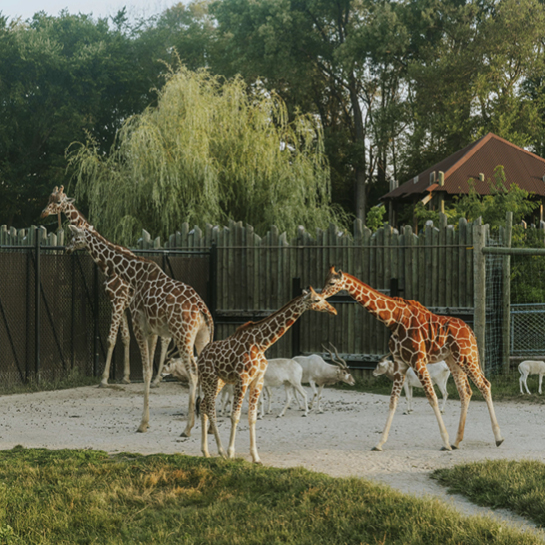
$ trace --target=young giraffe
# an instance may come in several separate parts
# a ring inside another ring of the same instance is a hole
[[[134,295],[130,302],[130,308],[135,336],[141,352],[145,383],[143,416],[138,432],[146,432],[149,422],[149,399],[151,375],[150,338],[158,335],[170,337],[174,339],[190,380],[189,411],[188,422],[182,436],[189,437],[194,423],[195,400],[198,374],[193,352],[193,347],[200,354],[205,345],[213,339],[213,322],[212,317],[205,303],[193,288],[166,275],[155,262],[136,256],[121,246],[112,244],[94,230],[92,226],[81,228],[69,225],[74,236],[66,248],[67,254],[81,247],[87,248],[91,256],[107,276],[115,274],[128,284]]]
[[[112,317],[107,341],[108,349],[105,366],[99,386],[104,387],[108,386],[108,382],[112,357],[119,328],[121,325],[121,334],[124,347],[124,370],[122,382],[126,384],[130,384],[130,334],[126,312],[133,294],[129,285],[117,275],[113,274],[107,276],[104,283],[105,291],[112,306]],[[51,215],[59,215],[63,212],[73,226],[88,228],[89,224],[86,219],[74,205],[74,199],[68,198],[62,185],[59,190],[57,186],[50,195],[48,204],[42,212],[41,219]],[[161,352],[158,373],[150,387],[157,387],[162,378],[162,370],[170,341],[170,337],[161,337]],[[155,344],[157,339],[155,337],[150,348],[150,355],[155,354]]]
[[[327,298],[345,289],[350,295],[392,331],[389,343],[395,366],[394,383],[390,401],[389,414],[380,441],[373,449],[380,451],[387,440],[389,431],[408,367],[412,367],[423,385],[429,402],[435,412],[444,446],[441,450],[450,450],[458,447],[463,438],[467,411],[472,393],[467,376],[469,376],[482,393],[487,404],[497,447],[503,442],[499,426],[495,414],[492,400],[490,383],[484,376],[479,365],[479,353],[474,333],[468,325],[458,318],[435,315],[418,302],[390,297],[380,293],[353,276],[331,267],[321,294]],[[461,413],[457,435],[454,444],[450,445],[449,438],[440,413],[437,398],[426,365],[445,359],[451,372],[461,399]]]
[[[261,463],[256,446],[255,427],[257,416],[257,404],[262,389],[267,363],[264,352],[282,336],[305,311],[309,309],[336,315],[336,310],[311,288],[302,295],[293,299],[282,308],[266,318],[256,323],[249,322],[239,327],[234,334],[224,340],[214,342],[207,345],[199,357],[197,362],[203,397],[200,408],[202,415],[202,452],[205,457],[209,457],[207,437],[208,418],[217,443],[219,455],[225,456],[217,426],[215,400],[225,383],[235,384],[231,416],[231,431],[228,452],[228,458],[235,458],[235,440],[236,430],[240,417],[243,399],[248,387],[250,387],[248,416],[250,435],[250,452],[254,463]]]

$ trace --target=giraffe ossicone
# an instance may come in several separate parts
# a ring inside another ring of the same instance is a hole
[[[239,327],[234,334],[223,340],[213,342],[207,345],[199,356],[197,363],[203,395],[203,399],[200,408],[202,421],[201,438],[201,448],[204,456],[209,457],[207,432],[209,419],[211,429],[214,434],[219,454],[231,458],[235,457],[235,439],[237,426],[240,419],[242,403],[246,390],[250,389],[248,416],[250,435],[250,453],[254,463],[261,463],[257,450],[255,426],[257,418],[257,404],[262,389],[267,363],[264,352],[284,334],[307,309],[337,315],[336,310],[311,287],[283,307],[266,318],[258,322],[249,322]],[[216,417],[216,397],[226,383],[234,384],[234,391],[231,416],[231,430],[228,450],[226,456],[218,431]]]
[[[503,441],[493,406],[490,383],[483,374],[479,364],[479,354],[475,336],[470,327],[459,318],[435,315],[419,302],[385,295],[374,289],[353,276],[331,267],[325,281],[321,295],[326,298],[344,290],[391,330],[389,346],[395,365],[394,380],[387,421],[379,443],[372,449],[380,451],[387,439],[405,377],[408,367],[412,367],[423,386],[429,402],[437,418],[444,450],[450,450],[458,447],[463,438],[466,418],[472,392],[467,377],[469,376],[481,392],[487,404],[496,445],[500,446]],[[454,379],[461,401],[461,414],[455,442],[451,445],[439,408],[437,398],[426,365],[445,360]]]

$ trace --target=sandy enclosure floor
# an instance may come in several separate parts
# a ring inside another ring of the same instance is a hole
[[[444,488],[429,478],[431,470],[471,461],[500,458],[545,460],[545,436],[543,428],[545,405],[534,405],[521,402],[495,403],[497,416],[505,441],[498,449],[495,445],[487,408],[484,402],[471,401],[464,440],[459,451],[440,452],[441,440],[434,415],[425,398],[414,398],[414,413],[404,416],[405,399],[401,399],[383,453],[370,450],[378,441],[387,416],[389,397],[380,395],[325,389],[323,397],[323,414],[312,413],[305,419],[294,406],[283,418],[276,418],[284,403],[283,389],[274,390],[273,413],[257,423],[258,450],[264,464],[279,467],[302,467],[337,477],[361,477],[387,484],[405,493],[438,497],[466,514],[487,514],[534,532],[535,528],[516,515],[475,506],[460,496],[447,494]],[[200,421],[189,439],[180,438],[187,412],[187,389],[176,383],[164,383],[152,390],[150,404],[150,428],[146,434],[136,433],[142,412],[143,383],[108,388],[86,387],[56,391],[4,396],[0,408],[0,449],[10,449],[19,444],[27,448],[86,448],[115,452],[200,454]],[[237,455],[249,460],[249,436],[245,403],[237,434]],[[454,439],[459,417],[459,402],[448,400],[444,419],[450,435]],[[231,424],[229,418],[220,418],[219,427],[226,448]],[[209,445],[211,454],[217,453],[214,437],[209,436]]]

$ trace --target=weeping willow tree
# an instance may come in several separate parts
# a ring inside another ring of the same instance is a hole
[[[202,226],[206,224],[223,225],[230,219],[253,225],[258,233],[264,233],[273,224],[292,235],[299,224],[311,229],[341,221],[340,211],[330,205],[330,181],[321,128],[312,116],[298,114],[290,123],[285,105],[279,97],[258,86],[249,92],[241,77],[226,81],[203,70],[196,72],[181,68],[169,74],[165,85],[159,92],[157,105],[129,119],[119,131],[109,155],[101,154],[93,140],[73,146],[68,156],[76,178],[76,195],[89,201],[89,218],[104,235],[124,244],[132,244],[143,228],[164,238],[177,230],[183,222]]]

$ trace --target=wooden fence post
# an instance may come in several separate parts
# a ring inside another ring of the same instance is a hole
[[[486,226],[482,226],[482,219],[478,218],[473,225],[473,254],[474,276],[474,330],[479,351],[479,355],[481,370],[485,372],[485,338],[486,316],[486,282],[485,257],[482,251],[485,245],[485,240]]]
[[[508,375],[510,367],[510,298],[511,294],[510,285],[511,270],[510,265],[510,254],[503,257],[502,278],[502,317],[502,345],[503,373]],[[507,212],[503,243],[504,247],[510,248],[512,243],[512,232],[513,212]]]

